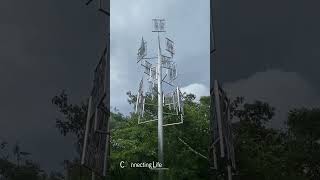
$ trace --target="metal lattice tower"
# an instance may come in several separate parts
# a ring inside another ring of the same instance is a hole
[[[109,115],[110,107],[109,103],[110,99],[110,88],[109,86],[110,82],[109,71],[106,70],[110,67],[110,0],[95,0],[98,1],[98,11],[105,15],[106,25],[106,46],[103,51],[102,55],[96,68],[94,72],[94,81],[93,88],[90,95],[88,106],[87,117],[85,131],[84,143],[82,152],[81,157],[81,165],[91,170],[91,179],[95,180],[97,175],[101,177],[106,177],[106,179],[110,179],[110,166],[109,162],[110,156],[110,142]],[[87,0],[86,5],[90,5],[94,0]],[[80,175],[82,180],[82,167],[80,170]]]
[[[135,112],[139,115],[138,124],[149,123],[147,122],[158,121],[158,160],[163,166],[164,162],[163,143],[163,127],[166,126],[181,124],[183,123],[183,107],[182,94],[178,86],[173,82],[177,79],[177,74],[176,63],[172,60],[175,53],[174,42],[168,38],[165,38],[166,44],[166,49],[167,55],[162,51],[160,38],[160,34],[165,32],[165,19],[153,19],[153,23],[154,27],[152,32],[156,32],[158,40],[157,49],[157,56],[153,57],[147,57],[147,45],[146,41],[142,38],[141,44],[138,53],[137,63],[140,63],[144,69],[144,73],[148,76],[148,80],[150,88],[148,93],[144,94],[143,87],[144,85],[143,80],[143,76],[140,82],[139,87],[135,109]],[[145,105],[157,106],[158,110],[157,119],[153,119],[144,121],[140,120],[145,117]],[[176,117],[181,120],[178,122],[163,124],[163,114],[178,116]],[[158,104],[150,104],[146,103],[146,99],[148,94],[152,96],[152,100],[157,93]],[[168,93],[164,93],[163,83],[174,89]],[[171,109],[175,112],[173,113],[165,113],[163,107],[165,106]],[[160,168],[159,173],[159,179],[162,179],[162,171]],[[158,60],[154,63],[151,63],[152,60]]]

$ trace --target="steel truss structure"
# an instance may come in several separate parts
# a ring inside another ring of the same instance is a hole
[[[174,81],[176,80],[178,75],[177,70],[177,65],[173,60],[173,56],[175,53],[174,42],[168,38],[165,38],[166,44],[166,50],[169,55],[162,54],[160,40],[160,33],[166,32],[165,29],[165,19],[153,19],[154,28],[152,32],[156,32],[158,36],[158,52],[157,56],[147,57],[147,42],[142,38],[140,47],[137,54],[137,61],[144,69],[144,73],[149,84],[149,90],[144,94],[144,79],[142,78],[139,85],[135,107],[135,111],[138,115],[138,124],[143,124],[155,121],[158,121],[158,158],[159,162],[163,164],[163,127],[181,124],[183,123],[183,118],[184,114],[183,107],[183,97],[179,87]],[[170,116],[176,116],[181,121],[165,124],[163,122],[163,115]],[[152,113],[148,114],[146,110],[146,106],[157,107],[158,109],[157,118]],[[162,170],[159,170],[159,179],[162,179]],[[152,103],[155,97],[157,97],[158,104]],[[141,121],[147,117],[154,117],[152,119]],[[169,87],[166,89],[162,89],[165,83]],[[163,93],[171,88],[170,92]],[[164,113],[164,109],[170,111]],[[152,60],[157,60],[157,62],[152,62]],[[151,98],[151,103],[148,102]]]
[[[110,54],[109,50],[110,42],[110,35],[109,30],[110,24],[110,15],[109,11],[110,7],[110,0],[99,0],[98,11],[106,15],[107,41],[106,46],[98,63],[95,69],[94,74],[94,78],[93,87],[90,96],[88,104],[87,118],[86,122],[85,131],[84,142],[82,150],[81,161],[81,165],[91,170],[92,174],[91,179],[94,180],[96,175],[101,176],[107,176],[109,171],[110,163],[109,165],[110,150],[110,146],[109,113],[109,72],[107,69],[110,65]],[[94,0],[88,0],[86,4],[87,5],[91,4]]]
[[[230,101],[224,91],[219,84],[216,79],[214,82],[214,88],[211,93],[212,101],[212,117],[211,124],[212,130],[211,128],[213,138],[211,142],[210,148],[210,154],[212,154],[214,162],[212,168],[216,170],[220,169],[220,168],[225,170],[228,176],[228,180],[232,180],[232,170],[236,170],[235,156],[233,143],[232,124],[230,114]]]

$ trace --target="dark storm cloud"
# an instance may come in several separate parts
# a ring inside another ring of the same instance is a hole
[[[277,108],[275,120],[271,123],[273,127],[281,127],[289,110],[295,107],[314,107],[320,105],[320,79],[318,67],[320,66],[320,34],[319,36],[320,25],[319,21],[320,15],[318,8],[320,4],[318,1],[288,1],[290,0],[278,1],[274,0],[268,1],[256,1],[252,0],[238,1],[228,1],[214,0],[215,16],[214,22],[217,53],[217,57],[214,61],[214,78],[218,79],[224,83],[231,96],[244,96],[251,101],[255,99],[265,100]]]
[[[319,107],[320,95],[311,84],[301,77],[301,75],[295,72],[286,72],[279,70],[275,69],[262,72],[258,72],[246,79],[242,79],[232,82],[224,84],[225,89],[232,98],[239,96],[245,97],[246,102],[252,102],[256,100],[260,100],[266,102],[268,102],[271,106],[276,108],[274,119],[270,122],[271,127],[277,128],[281,128],[285,127],[285,122],[287,118],[287,113],[291,110],[295,108],[299,108],[304,107],[308,108],[315,107]]]
[[[298,72],[315,86],[320,91],[320,77],[318,72],[320,52],[320,22],[319,24],[320,15],[318,8],[320,5],[320,1],[291,1],[287,0],[281,1],[274,0],[266,1],[256,1],[252,0],[238,1],[226,1],[218,0],[216,5],[217,9],[217,18],[215,19],[217,55],[218,57],[215,63],[215,75],[224,81],[229,81],[247,77],[258,71],[263,71],[270,68],[279,68],[288,71]]]
[[[55,118],[59,116],[51,102],[51,98],[63,89],[70,93],[72,101],[78,103],[87,97],[91,88],[94,68],[102,52],[105,43],[106,27],[104,14],[98,13],[94,4],[90,7],[85,6],[85,2],[76,0],[68,1],[57,0],[53,1],[18,1],[6,0],[1,2],[0,9],[0,79],[1,83],[0,94],[1,104],[0,137],[6,139],[11,143],[20,142],[23,149],[32,153],[33,159],[41,163],[42,167],[49,171],[59,169],[59,163],[65,159],[74,156],[72,137],[63,138],[55,128]]]

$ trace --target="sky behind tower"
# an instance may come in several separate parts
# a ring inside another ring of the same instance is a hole
[[[159,18],[166,19],[166,33],[161,35],[162,39],[168,37],[175,42],[176,53],[173,59],[177,64],[178,76],[177,82],[183,91],[194,94],[199,97],[209,95],[210,77],[210,23],[210,4],[209,0],[198,1],[194,0],[163,0],[159,1],[141,0],[134,1],[122,0],[111,0],[111,27],[110,31],[111,41],[110,61],[111,66],[110,73],[111,76],[110,81],[111,90],[110,103],[112,107],[115,107],[125,114],[132,111],[133,107],[128,104],[126,92],[131,91],[136,95],[140,80],[143,74],[142,67],[136,63],[138,48],[140,47],[142,36],[146,42],[147,40],[148,56],[153,57],[157,55],[157,34],[152,32],[153,28],[152,19]],[[162,40],[162,48],[165,49],[165,44]]]

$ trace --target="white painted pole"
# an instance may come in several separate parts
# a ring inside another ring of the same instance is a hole
[[[108,150],[110,150],[109,146],[110,140],[110,127],[111,115],[109,115],[109,117],[107,125],[107,131],[106,144],[105,149],[106,147],[104,158],[104,163],[103,174],[104,176],[109,175],[108,173],[107,175],[107,170],[108,172],[109,173],[109,161],[108,156],[110,155],[110,151]]]
[[[91,180],[95,180],[95,172],[92,171],[92,173]]]
[[[81,160],[81,164],[84,164],[85,157],[86,151],[87,142],[89,130],[90,120],[91,114],[92,100],[92,96],[90,96],[89,101],[87,114],[86,127],[85,131],[84,144],[82,154]]]
[[[231,165],[229,165],[227,166],[228,174],[228,180],[232,180],[232,176]]]
[[[220,146],[220,153],[222,158],[226,157],[225,156],[224,147],[224,141],[222,129],[222,124],[221,109],[220,104],[219,89],[218,82],[216,79],[214,82],[214,90],[215,102],[216,112],[217,118],[216,118],[218,125],[219,138]]]
[[[158,160],[162,165],[164,164],[163,151],[163,103],[162,98],[163,94],[162,89],[162,76],[161,55],[160,38],[159,31],[158,33],[158,72],[157,77],[158,75]],[[163,178],[163,174],[162,170],[159,170],[159,180],[162,180]]]

